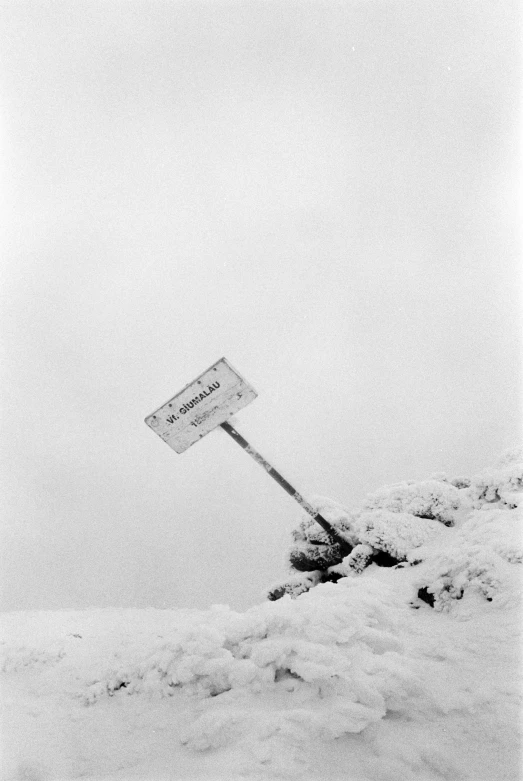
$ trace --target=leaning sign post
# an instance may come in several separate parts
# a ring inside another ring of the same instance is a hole
[[[222,358],[145,419],[146,424],[174,450],[178,453],[182,453],[205,435],[219,426],[257,462],[332,537],[347,553],[350,547],[329,522],[277,471],[247,441],[229,422],[229,418],[256,398],[258,394],[231,365],[226,359]]]

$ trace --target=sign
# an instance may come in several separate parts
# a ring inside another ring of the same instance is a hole
[[[339,546],[343,557],[352,550],[352,544],[346,539],[278,472],[228,422],[228,418],[258,397],[256,392],[223,357],[165,404],[145,419],[146,424],[166,442],[176,453],[181,453],[219,425],[290,495],[299,503],[302,508],[314,518]]]
[[[179,454],[183,452],[213,429],[225,422],[228,418],[258,397],[256,392],[223,357],[166,403],[145,419],[146,424]]]

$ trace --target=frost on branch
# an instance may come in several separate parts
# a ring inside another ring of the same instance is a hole
[[[336,581],[342,576],[337,573],[329,573],[329,567],[341,563],[343,556],[342,548],[311,516],[306,515],[292,534],[293,543],[288,553],[290,568],[289,577],[269,588],[267,594],[269,600],[274,601],[287,594],[294,598],[321,582]],[[356,518],[339,503],[324,497],[315,497],[311,504],[336,530],[345,539],[349,549],[358,542],[354,532]]]
[[[275,601],[287,594],[293,598],[295,598],[301,594],[306,592],[322,581],[323,572],[320,570],[308,572],[301,572],[294,574],[290,574],[286,580],[278,583],[271,587],[267,591],[267,596],[270,601]]]
[[[345,577],[354,574],[359,574],[367,567],[374,553],[373,547],[366,544],[358,543],[352,550],[349,555],[344,557],[340,564],[335,565],[329,568],[328,572],[332,575],[337,574],[341,577]]]
[[[454,525],[457,511],[462,504],[459,489],[450,483],[434,480],[429,480],[415,483],[404,482],[384,487],[366,498],[363,506],[363,510],[387,510],[394,513],[407,513],[421,518],[438,521],[448,526]]]
[[[340,562],[342,558],[341,548],[321,526],[311,516],[306,516],[299,525],[292,533],[294,543],[289,552],[289,560],[293,569],[302,572],[310,572],[318,570],[325,570],[329,567]],[[355,519],[346,509],[332,500],[322,497],[316,497],[311,504],[347,541],[350,546],[358,542],[353,532]]]

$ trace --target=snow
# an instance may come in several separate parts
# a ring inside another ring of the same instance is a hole
[[[513,451],[508,451],[500,457],[493,467],[486,469],[472,479],[469,490],[469,494],[474,506],[479,508],[486,503],[490,504],[500,501],[509,507],[517,507],[523,496],[523,455],[518,448]]]
[[[429,551],[421,549],[409,555],[413,559],[428,558],[423,574],[416,582],[420,588],[425,588],[435,599],[434,607],[438,610],[452,609],[454,601],[463,597],[464,593],[470,590],[477,592],[487,600],[502,604],[517,600],[518,596],[511,588],[513,569],[509,564],[521,564],[523,557],[521,533],[522,509],[509,510],[493,510],[472,513],[459,529],[453,530],[451,545],[442,535],[437,544]]]
[[[422,482],[412,483],[405,482],[385,487],[369,496],[364,504],[364,510],[383,509],[395,512],[408,513],[420,517],[438,520],[447,525],[452,525],[456,518],[456,511],[461,507],[461,499],[459,489],[448,483],[436,480],[428,480]]]
[[[385,510],[378,510],[371,512],[364,512],[359,516],[357,525],[358,537],[363,543],[391,554],[395,558],[399,560],[405,560],[410,551],[435,538],[443,534],[444,528],[438,521],[417,517],[409,513],[398,512],[396,513]]]
[[[318,496],[312,505],[327,518],[347,545],[345,550],[328,535],[311,516],[306,516],[292,533],[293,541],[288,553],[290,573],[286,579],[271,586],[267,593],[269,599],[276,600],[287,594],[294,598],[320,583],[331,581],[336,582],[339,578],[360,573],[373,562],[386,566],[411,559],[412,551],[443,534],[443,527],[452,527],[463,514],[469,512],[472,506],[469,480],[465,480],[468,491],[459,490],[442,475],[440,479],[418,482],[405,482],[385,487],[366,498],[360,510],[350,512],[340,504]]]
[[[520,715],[521,711],[521,509],[501,495],[510,487],[513,494],[518,463],[515,458],[461,483],[462,488],[435,480],[383,489],[361,513],[349,514],[333,501],[322,506],[356,541],[352,553],[334,567],[342,577],[337,583],[321,582],[322,571],[294,573],[295,592],[238,613],[220,604],[205,610],[100,610],[8,613],[1,616],[2,708],[2,781],[165,779],[215,781],[257,779],[343,779],[347,781],[514,781],[521,777]],[[369,561],[377,545],[403,562],[388,568]],[[328,546],[321,529],[303,523],[297,536]],[[476,489],[488,482],[496,491]],[[417,517],[413,509],[433,517]]]
[[[293,544],[289,552],[289,559],[294,569],[301,571],[310,571],[316,569],[324,569],[338,562],[341,556],[338,543],[333,543],[326,531],[309,515],[305,515],[301,522],[292,534]],[[326,497],[314,496],[310,502],[311,506],[325,518],[340,535],[352,545],[358,544],[354,529],[356,517],[340,504]]]

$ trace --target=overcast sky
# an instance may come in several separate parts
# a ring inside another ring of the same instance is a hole
[[[237,427],[305,496],[326,495],[352,507],[384,483],[427,478],[433,473],[473,474],[521,439],[521,290],[518,216],[520,64],[517,4],[472,0],[361,2],[33,2],[4,2],[0,50],[2,225],[3,467],[2,610],[105,606],[204,607],[220,601],[241,609],[260,600],[263,589],[284,574],[288,533],[301,518],[301,510],[223,431],[214,432],[179,456],[144,425],[144,418],[223,355],[256,387],[259,397],[237,415]]]

